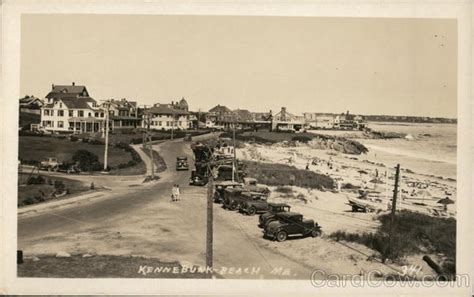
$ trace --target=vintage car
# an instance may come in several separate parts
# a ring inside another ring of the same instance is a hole
[[[208,182],[208,178],[205,176],[198,174],[199,173],[195,170],[192,170],[191,174],[190,183],[189,183],[190,185],[199,186],[203,186],[207,184]]]
[[[58,165],[57,171],[62,172],[64,172],[68,174],[79,174],[81,171],[77,162],[66,162]]]
[[[242,184],[238,182],[226,181],[216,181],[214,184],[215,189],[213,197],[214,202],[217,203],[223,203],[224,195],[224,191],[228,188],[233,188],[242,187]]]
[[[48,157],[41,161],[39,165],[39,169],[51,171],[58,171],[60,165],[62,165],[62,162],[58,162],[57,158],[52,157]]]
[[[321,227],[316,223],[312,220],[304,219],[302,214],[297,213],[293,212],[286,212],[278,214],[279,220],[270,222],[264,230],[264,237],[276,240],[280,242],[285,241],[289,236],[294,235],[310,236],[315,237],[321,235]]]
[[[267,196],[265,193],[260,193],[260,197],[258,197],[258,196],[253,199],[249,199],[245,201],[242,201],[239,208],[239,211],[248,215],[254,215],[258,213],[264,213],[268,212],[269,208],[269,204],[267,201],[268,194]]]
[[[234,210],[240,210],[242,207],[243,203],[248,202],[246,201],[261,200],[266,200],[268,196],[268,192],[265,191],[264,188],[254,187],[248,187],[243,186],[244,191],[241,192],[234,195],[230,196],[230,199],[226,200],[226,202],[225,206],[227,209]]]
[[[222,200],[223,208],[225,209],[232,210],[236,210],[238,206],[238,204],[239,203],[235,202],[240,200],[240,197],[243,192],[247,192],[249,191],[242,187],[237,187],[233,188],[227,188],[224,190],[224,194]]]
[[[249,186],[257,186],[257,179],[249,177],[244,177],[243,179],[244,185]]]
[[[218,165],[216,171],[217,171],[217,175],[214,180],[231,180],[233,179],[232,175],[233,167],[232,165],[225,164],[223,165]],[[234,173],[234,179],[241,180],[245,175],[246,174],[244,170],[240,169],[239,165],[236,167],[238,168],[237,172]]]
[[[285,203],[268,203],[268,208],[267,212],[264,213],[259,216],[259,222],[258,227],[263,228],[270,222],[276,220],[278,220],[278,214],[280,213],[289,212],[291,209],[290,205],[289,205]]]
[[[182,170],[189,170],[189,167],[187,161],[187,157],[185,156],[178,156],[176,160],[176,169],[177,171]]]
[[[192,137],[191,134],[187,133],[187,135],[186,133],[183,139],[185,141],[192,141]]]

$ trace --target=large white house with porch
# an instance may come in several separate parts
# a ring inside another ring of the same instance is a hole
[[[192,123],[189,119],[189,114],[186,110],[170,107],[173,105],[163,104],[154,104],[156,105],[147,110],[144,116],[143,127],[145,127],[148,123],[150,129],[163,130],[169,130],[173,129],[184,130],[188,129],[192,127]]]
[[[52,85],[52,89],[45,98],[46,102],[41,109],[41,126],[46,130],[52,132],[71,132],[75,133],[98,132],[103,130],[105,118],[105,113],[104,109],[100,107],[94,99],[90,97],[85,86],[76,86],[73,81],[72,85]]]

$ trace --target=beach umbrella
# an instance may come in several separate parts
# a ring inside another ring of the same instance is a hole
[[[447,208],[448,203],[449,204],[453,204],[456,202],[448,197],[445,198],[441,199],[436,202],[444,205],[444,209],[446,212]]]

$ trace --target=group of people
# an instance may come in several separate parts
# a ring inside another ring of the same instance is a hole
[[[180,200],[179,198],[180,194],[180,189],[178,184],[174,184],[172,188],[172,195],[171,193],[172,202]]]

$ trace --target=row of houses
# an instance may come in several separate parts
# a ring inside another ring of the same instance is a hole
[[[98,102],[90,96],[86,86],[75,85],[74,81],[71,85],[52,85],[50,92],[42,99],[32,96],[26,96],[20,99],[20,112],[40,115],[40,120],[32,125],[32,129],[42,129],[50,132],[69,133],[92,133],[104,131],[108,118],[110,130],[118,132],[148,127],[152,129],[162,130],[179,129],[189,129],[194,127],[194,116],[189,113],[188,103],[183,97],[179,102],[168,104],[156,104],[150,107],[139,107],[136,101],[124,99],[117,100],[113,99]]]
[[[30,95],[20,99],[20,112],[40,115],[40,120],[32,125],[32,129],[42,129],[50,132],[67,133],[96,133],[105,131],[107,118],[110,131],[120,132],[140,128],[159,130],[209,128],[220,128],[224,129],[236,126],[237,128],[266,129],[273,131],[299,131],[310,128],[361,129],[365,127],[365,123],[361,117],[352,115],[348,113],[329,118],[322,117],[319,115],[306,113],[301,116],[297,116],[291,113],[283,106],[278,113],[266,112],[253,112],[243,109],[232,110],[222,105],[218,105],[203,113],[190,111],[187,101],[183,98],[179,101],[168,103],[157,103],[151,106],[145,106],[139,107],[136,101],[124,99],[112,99],[98,102],[90,96],[86,86],[76,85],[73,81],[72,85],[52,85],[50,90],[43,100]]]

